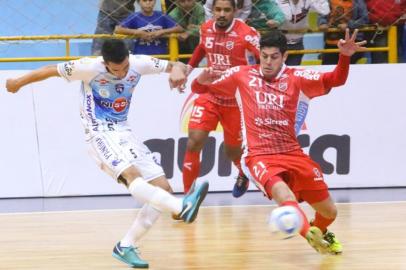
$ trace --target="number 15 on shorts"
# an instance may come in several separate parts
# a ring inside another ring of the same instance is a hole
[[[194,118],[201,118],[203,115],[204,107],[198,106],[194,106],[192,111],[191,116]]]

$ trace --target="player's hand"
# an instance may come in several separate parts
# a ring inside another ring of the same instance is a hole
[[[17,79],[7,79],[6,83],[6,87],[7,91],[11,93],[15,93],[19,91],[20,87],[21,87],[20,84],[19,84]]]
[[[221,76],[223,73],[222,71],[216,70],[215,70],[211,67],[207,68],[205,68],[201,74],[197,77],[197,81],[201,84],[209,84],[221,77]]]
[[[179,41],[186,41],[186,40],[189,36],[190,35],[186,32],[184,32],[179,34],[178,33],[178,37]]]
[[[268,27],[273,28],[277,28],[279,25],[280,24],[276,21],[271,19],[272,20],[268,20],[266,23]]]
[[[344,23],[340,23],[342,24],[338,24],[338,28],[343,31],[347,29],[348,28],[348,24]]]
[[[320,24],[318,28],[320,29],[318,30],[324,32],[328,30],[329,26],[326,24]]]
[[[355,52],[360,51],[362,51],[366,49],[366,48],[362,46],[364,45],[368,42],[367,41],[355,42],[358,31],[356,28],[351,36],[350,35],[348,27],[345,32],[345,40],[341,39],[339,40],[337,45],[341,54],[348,56],[352,56]]]
[[[182,63],[176,63],[172,68],[169,78],[169,84],[171,89],[177,88],[178,92],[183,93],[186,87],[187,77],[187,66]]]

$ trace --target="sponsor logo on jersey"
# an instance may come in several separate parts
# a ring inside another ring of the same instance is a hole
[[[280,126],[287,126],[289,125],[289,121],[287,119],[281,120],[275,120],[271,118],[263,118],[257,117],[253,120],[255,121],[255,125],[260,127],[263,126],[279,125]]]
[[[114,160],[112,161],[112,165],[115,167],[119,165],[122,161],[122,159],[117,159],[119,160]]]
[[[134,82],[136,80],[136,76],[132,75],[128,77],[130,78],[127,79],[128,82]]]
[[[278,87],[279,91],[283,92],[287,90],[288,83],[286,82],[280,82],[278,85]]]
[[[100,102],[102,106],[106,107],[107,108],[112,108],[114,111],[119,113],[123,111],[127,108],[128,104],[128,102],[126,98],[124,97],[120,97],[116,99],[113,102],[104,100]]]
[[[109,89],[101,88],[98,92],[100,96],[104,98],[108,98],[110,96],[110,92],[107,90]]]
[[[215,53],[207,53],[207,55],[211,64],[213,65],[226,66],[228,67],[232,65],[231,64],[230,55],[226,55]]]
[[[259,48],[259,38],[258,36],[246,35],[245,38],[245,40],[257,48]]]
[[[98,127],[98,124],[96,120],[93,115],[92,102],[92,100],[93,96],[89,94],[87,95],[86,96],[86,107],[85,109],[88,120],[90,120],[94,131],[97,131]]]
[[[104,141],[100,138],[96,138],[96,144],[98,149],[107,161],[112,155],[111,151],[108,149]]]
[[[69,61],[69,62],[64,63],[64,70],[67,76],[72,76],[72,74],[74,67],[74,63],[73,61]]]
[[[314,167],[313,170],[313,171],[315,175],[314,181],[323,181],[323,177],[321,173],[318,168]]]
[[[151,57],[151,61],[154,63],[154,67],[158,69],[160,66],[160,62],[162,62],[158,59],[153,57]]]
[[[294,75],[294,76],[301,77],[302,77],[308,80],[319,80],[321,75],[320,72],[312,70],[295,70]]]
[[[229,33],[229,37],[238,37],[238,34],[234,31],[232,31]]]
[[[227,41],[226,44],[226,49],[231,50],[234,48],[234,42],[232,41]]]
[[[278,95],[261,91],[255,91],[255,96],[259,109],[272,109],[279,110],[284,108],[284,95]]]
[[[115,88],[116,92],[120,94],[123,93],[124,89],[124,84],[120,83],[119,83],[115,85]]]
[[[101,80],[96,81],[98,80],[95,81],[97,82],[101,85],[104,85],[108,83],[108,80],[104,79],[99,79]]]

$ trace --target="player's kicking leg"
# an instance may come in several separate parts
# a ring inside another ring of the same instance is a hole
[[[148,263],[140,257],[137,243],[140,239],[152,226],[159,217],[161,212],[169,212],[174,213],[180,216],[184,222],[191,223],[196,219],[199,208],[207,193],[209,185],[205,182],[197,184],[192,192],[188,194],[182,199],[178,199],[165,190],[165,186],[169,186],[165,177],[161,176],[153,181],[158,182],[160,187],[157,187],[144,180],[139,174],[135,168],[131,167],[123,172],[120,179],[126,183],[131,194],[138,200],[145,203],[138,215],[137,218],[127,234],[113,249],[113,257],[114,257],[132,267],[139,268],[149,268]],[[125,179],[134,179],[130,182]]]

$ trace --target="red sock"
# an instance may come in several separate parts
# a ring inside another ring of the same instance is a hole
[[[321,215],[317,211],[315,215],[315,220],[314,220],[312,225],[318,227],[324,234],[327,230],[327,228],[335,219],[336,218],[330,219],[326,218]]]
[[[305,214],[299,206],[299,204],[295,201],[286,201],[282,203],[281,206],[291,206],[295,207],[299,211],[302,216],[303,223],[301,228],[300,233],[304,238],[306,234],[310,227],[310,225],[307,218]]]
[[[241,159],[239,158],[235,160],[234,159],[233,163],[237,168],[239,172],[239,175],[244,175],[244,174],[241,167]]]
[[[183,175],[184,193],[186,194],[190,189],[194,181],[195,181],[199,174],[200,170],[200,152],[192,152],[187,150],[185,154],[183,165],[183,169],[182,171]]]

